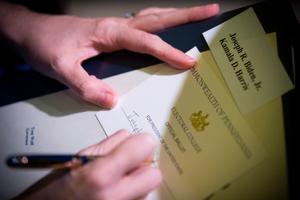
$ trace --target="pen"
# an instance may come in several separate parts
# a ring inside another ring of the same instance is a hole
[[[59,169],[72,168],[76,167],[81,166],[89,162],[102,157],[103,156],[89,156],[73,155],[69,154],[47,155],[49,154],[44,155],[40,154],[40,155],[36,154],[38,155],[14,155],[7,158],[6,163],[9,167],[14,168],[50,168]],[[143,162],[143,165],[150,165],[155,162],[151,159],[147,159],[147,160]]]
[[[70,155],[66,154],[62,155],[58,154],[60,155],[14,155],[7,158],[6,163],[9,167],[16,168],[53,168],[57,169],[70,168],[77,167],[85,164],[90,161],[94,160],[101,157],[102,156],[90,156]]]

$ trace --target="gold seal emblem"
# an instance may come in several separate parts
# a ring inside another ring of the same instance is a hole
[[[201,132],[205,130],[205,127],[209,125],[209,122],[206,122],[207,117],[208,119],[208,114],[204,115],[202,115],[202,111],[200,110],[199,112],[195,112],[191,114],[190,118],[189,118],[192,125],[195,129],[197,132]]]

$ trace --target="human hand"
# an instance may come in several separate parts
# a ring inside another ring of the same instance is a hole
[[[27,24],[23,31],[21,43],[22,51],[27,59],[37,70],[62,82],[71,88],[81,97],[87,101],[106,108],[111,108],[117,103],[117,95],[115,91],[101,80],[95,77],[90,75],[82,68],[81,63],[85,60],[89,58],[105,52],[111,52],[122,49],[127,49],[133,51],[152,55],[176,68],[185,69],[191,67],[196,63],[193,59],[168,44],[152,33],[159,31],[166,28],[190,22],[204,19],[215,15],[219,12],[219,8],[217,4],[182,9],[168,8],[149,8],[141,11],[133,18],[129,19],[112,17],[95,19],[87,18],[81,18],[73,16],[52,16],[33,13],[24,24]]]
[[[135,135],[130,135],[127,131],[121,130],[116,133],[107,139],[80,152],[81,155],[101,155],[102,157],[83,166],[73,169],[68,173],[61,177],[51,182],[45,187],[27,196],[27,199],[73,199],[106,200],[111,199],[118,200],[141,199],[160,184],[162,177],[158,168],[143,164],[148,159],[152,156],[154,150],[155,144],[153,140],[150,136],[145,134]]]

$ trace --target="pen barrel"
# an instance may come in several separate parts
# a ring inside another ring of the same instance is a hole
[[[87,156],[67,155],[46,155],[48,156],[42,155],[27,155],[25,156],[12,156],[7,159],[7,164],[9,167],[16,168],[69,168],[74,167],[85,164],[89,161],[95,159],[92,157]]]

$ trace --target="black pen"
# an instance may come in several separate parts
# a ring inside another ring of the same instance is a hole
[[[7,158],[6,162],[9,167],[14,168],[45,168],[62,169],[78,167],[96,159],[103,157],[103,156],[96,155],[98,156],[84,156],[80,155],[64,154],[38,154],[34,155],[34,154],[30,155],[29,154],[25,155],[14,155]],[[148,166],[149,166],[154,163],[155,163],[152,159],[148,159],[143,162],[143,165]]]
[[[100,158],[102,156],[83,156],[79,155],[63,154],[53,155],[55,154],[48,154],[38,154],[34,155],[14,155],[7,158],[6,162],[9,167],[16,168],[51,168],[58,169],[71,168],[81,166],[89,162],[90,161]]]

